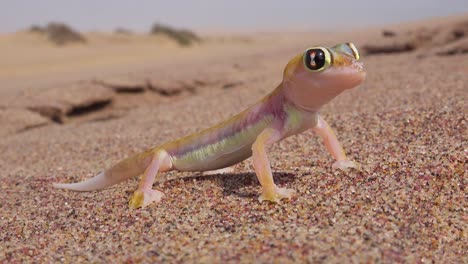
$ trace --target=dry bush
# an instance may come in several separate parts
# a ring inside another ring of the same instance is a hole
[[[45,29],[42,27],[38,25],[32,25],[29,29],[30,32],[39,33],[44,33]]]
[[[201,40],[199,36],[198,36],[193,32],[189,30],[183,29],[176,29],[172,27],[165,25],[157,23],[155,23],[151,29],[150,33],[153,34],[163,34],[173,39],[178,43],[183,46],[187,46],[192,44],[195,42],[200,42]]]
[[[134,33],[130,30],[125,28],[119,27],[115,29],[114,32],[116,34],[127,35],[131,35]]]
[[[46,32],[47,30],[49,40],[58,45],[65,45],[65,44],[78,42],[85,43],[86,39],[78,32],[74,30],[70,27],[62,23],[50,23],[47,25]]]
[[[50,22],[46,27],[42,27],[37,25],[34,25],[30,27],[29,31],[37,33],[46,34],[50,41],[57,45],[63,45],[71,43],[86,43],[86,39],[77,31],[76,31],[67,25],[63,23]]]

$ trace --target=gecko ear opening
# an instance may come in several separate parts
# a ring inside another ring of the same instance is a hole
[[[358,50],[354,44],[352,43],[341,43],[343,44],[339,44],[332,47],[332,49],[342,52],[351,56],[358,60],[360,59],[360,55]]]

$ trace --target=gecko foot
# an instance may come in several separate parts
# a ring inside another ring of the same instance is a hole
[[[270,201],[275,203],[279,203],[281,199],[290,199],[294,193],[294,190],[285,188],[280,188],[276,186],[275,187],[272,191],[267,191],[263,190],[262,193],[258,198],[260,202],[266,201]]]
[[[332,166],[333,169],[339,169],[343,171],[345,171],[350,168],[353,168],[359,170],[361,169],[361,165],[357,162],[349,160],[338,160],[340,161],[336,161]]]
[[[148,189],[150,190],[136,190],[133,195],[129,202],[129,207],[132,209],[143,208],[147,206],[153,202],[157,203],[161,200],[164,195],[165,194],[157,190]]]

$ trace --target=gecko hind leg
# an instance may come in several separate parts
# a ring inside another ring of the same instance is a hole
[[[172,168],[172,164],[170,156],[166,152],[162,150],[155,151],[155,153],[150,164],[146,169],[141,180],[137,189],[132,196],[129,202],[129,207],[133,209],[142,208],[146,207],[152,203],[157,203],[163,198],[164,194],[160,191],[152,189],[153,184],[155,179],[159,172],[163,172],[168,171]]]

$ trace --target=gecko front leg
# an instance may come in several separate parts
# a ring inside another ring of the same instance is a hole
[[[262,193],[259,198],[260,203],[265,200],[271,201],[277,203],[284,198],[289,198],[293,195],[293,190],[282,188],[277,187],[273,179],[270,164],[266,152],[266,146],[270,145],[280,140],[281,139],[281,135],[279,131],[275,129],[271,128],[267,128],[258,136],[256,140],[252,146],[253,164],[255,171],[257,177],[262,187]]]
[[[356,162],[352,161],[347,158],[344,150],[341,144],[337,138],[333,130],[323,118],[318,114],[317,123],[313,130],[315,132],[322,138],[327,149],[330,153],[337,161],[332,165],[332,168],[337,169],[345,170],[349,168],[353,168],[360,169],[360,164]]]

